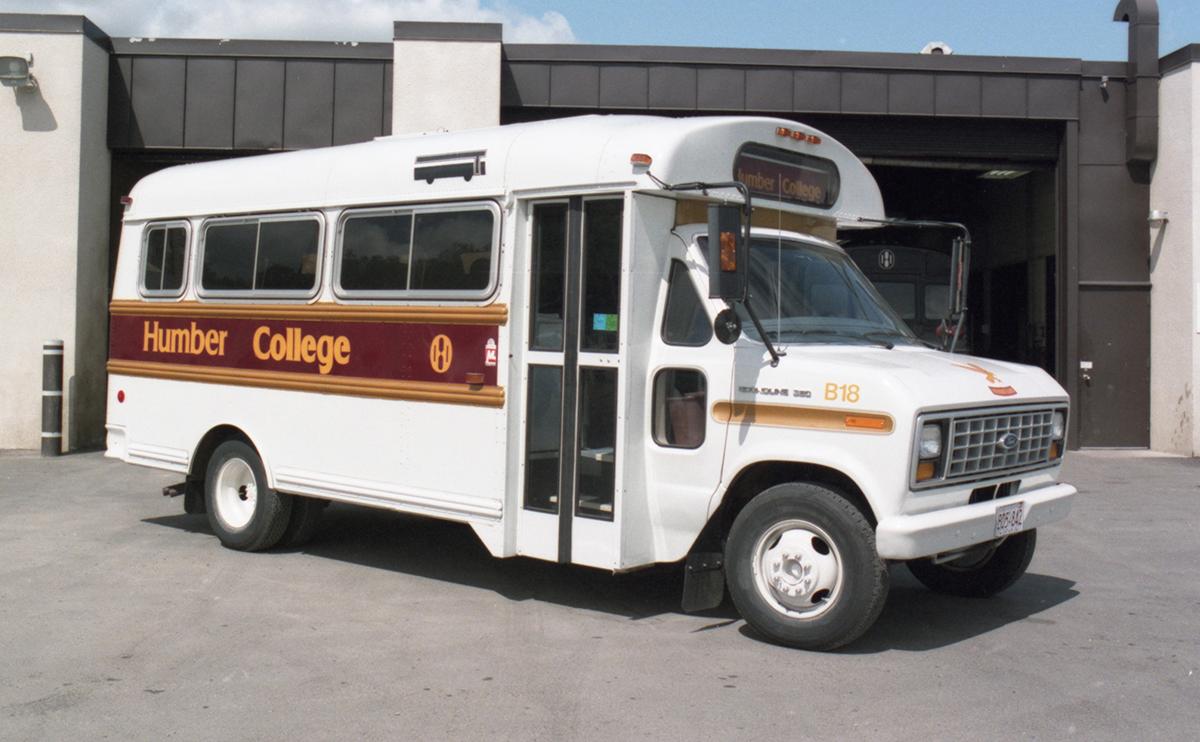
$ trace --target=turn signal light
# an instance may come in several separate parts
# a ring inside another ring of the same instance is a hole
[[[1061,451],[1060,442],[1055,441],[1050,444],[1050,460],[1056,460],[1061,457]]]
[[[737,235],[729,231],[722,231],[720,234],[720,270],[727,272],[735,272],[737,269]]]
[[[916,481],[920,482],[929,480],[934,478],[935,474],[935,465],[933,461],[922,461],[918,463],[916,474]]]

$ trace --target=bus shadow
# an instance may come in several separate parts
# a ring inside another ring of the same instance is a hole
[[[615,576],[605,571],[526,558],[494,559],[465,525],[334,503],[325,511],[319,531],[310,543],[292,550],[281,549],[373,568],[491,591],[511,601],[540,601],[585,610],[598,611],[634,620],[681,613],[683,573],[680,564],[659,566]],[[924,651],[945,647],[1020,621],[1051,624],[1055,621],[1038,615],[1079,595],[1072,581],[1040,574],[1027,574],[1011,589],[990,599],[967,599],[941,595],[925,589],[902,567],[892,568],[889,599],[878,621],[863,637],[841,651],[848,654],[871,654],[890,650]],[[728,597],[720,607],[694,615],[714,619],[696,632],[740,624],[737,630],[751,639],[769,641],[742,622]],[[195,533],[210,532],[204,515],[182,515],[148,518],[145,522]]]
[[[579,609],[598,611],[636,620],[680,612],[683,577],[681,565],[661,565],[618,576],[602,570],[520,557],[494,559],[466,525],[334,503],[325,510],[319,530],[310,543],[293,549],[274,549],[276,553],[294,552],[491,591],[511,601],[542,601]],[[147,518],[144,522],[194,533],[210,533],[205,515],[181,515]],[[719,619],[733,619],[738,616],[731,604],[698,614]]]
[[[1053,626],[1057,620],[1037,616],[1079,595],[1074,581],[1028,572],[1009,590],[987,599],[961,598],[932,592],[915,580],[902,565],[891,569],[891,587],[886,605],[877,622],[858,640],[838,651],[844,654],[873,654],[892,650],[918,652],[939,649],[986,634],[1002,627],[1023,621]],[[742,634],[759,641],[770,642],[746,624],[739,629]]]

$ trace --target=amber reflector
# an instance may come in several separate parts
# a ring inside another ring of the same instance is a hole
[[[736,237],[735,233],[723,230],[720,234],[720,270],[728,272],[733,272],[737,270]]]
[[[845,421],[846,428],[857,428],[873,430],[885,430],[888,421],[884,418],[878,417],[846,416]]]
[[[484,374],[477,372],[467,372],[465,376],[466,383],[469,385],[482,385],[484,382]]]
[[[925,481],[933,478],[935,474],[935,466],[933,461],[922,461],[918,463],[916,474],[916,481]]]

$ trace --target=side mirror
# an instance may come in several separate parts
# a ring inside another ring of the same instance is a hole
[[[738,205],[714,205],[708,207],[708,234],[707,245],[710,289],[709,296],[730,301],[744,300],[748,257],[742,218],[742,207]]]
[[[714,334],[720,342],[727,345],[735,343],[741,335],[742,330],[741,321],[733,308],[727,307],[719,312],[714,321]]]

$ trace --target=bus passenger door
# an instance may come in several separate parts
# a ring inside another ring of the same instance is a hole
[[[607,568],[616,567],[619,547],[619,478],[622,438],[618,423],[621,377],[619,357],[622,307],[622,248],[624,229],[624,199],[619,197],[573,198],[533,203],[529,209],[527,333],[524,364],[524,432],[519,509],[517,515],[517,553],[529,556]]]

